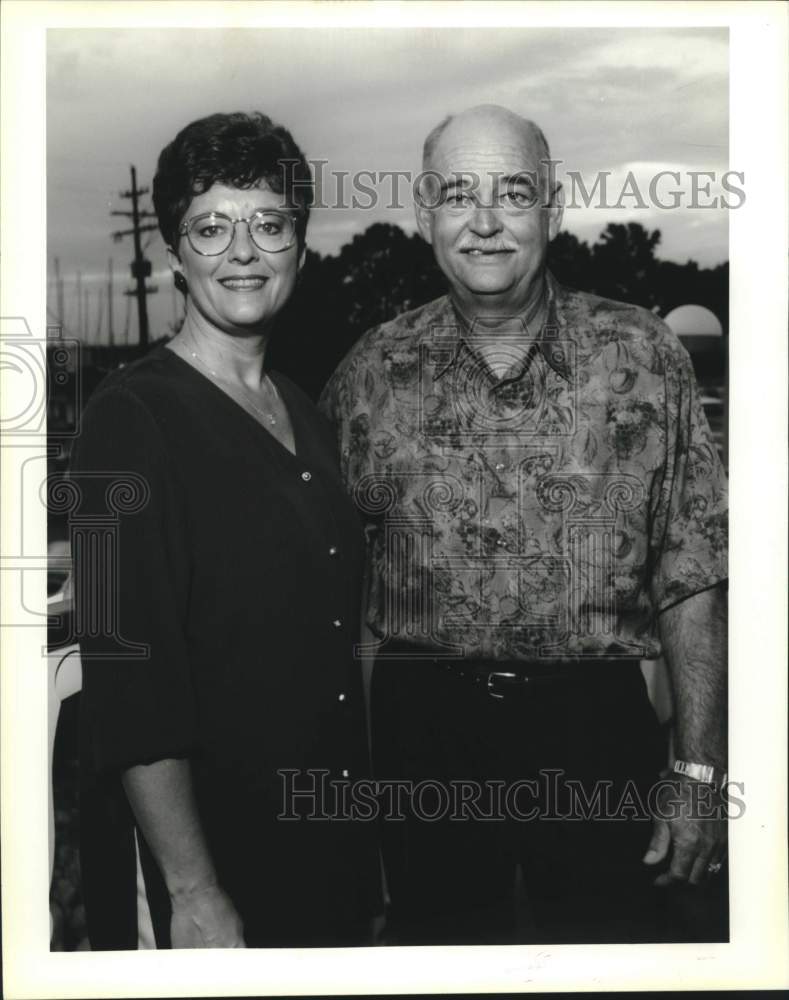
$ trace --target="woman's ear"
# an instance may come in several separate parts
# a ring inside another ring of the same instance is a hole
[[[187,291],[187,283],[183,271],[182,263],[176,252],[172,248],[167,246],[167,254],[168,264],[173,274],[175,286],[181,292],[185,295]]]
[[[178,255],[169,245],[166,249],[167,255],[168,265],[174,273],[182,273],[182,264]]]

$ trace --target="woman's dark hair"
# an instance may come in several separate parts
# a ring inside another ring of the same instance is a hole
[[[203,193],[216,183],[243,189],[250,188],[263,181],[276,193],[285,195],[298,212],[296,229],[300,247],[304,244],[309,208],[313,200],[312,177],[305,157],[288,130],[257,111],[250,114],[239,112],[214,114],[190,123],[161,151],[153,184],[153,201],[161,233],[167,246],[177,249],[179,227],[193,198]]]

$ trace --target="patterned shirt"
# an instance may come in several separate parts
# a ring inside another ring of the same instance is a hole
[[[659,612],[726,579],[727,516],[725,476],[702,408],[690,357],[662,320],[642,308],[563,288],[547,275],[547,322],[536,339],[526,329],[495,340],[502,360],[513,360],[502,378],[495,377],[475,347],[483,336],[443,297],[368,331],[345,357],[325,389],[320,404],[335,427],[341,450],[344,480],[368,526],[370,567],[369,618],[379,658],[407,646],[418,655],[522,660],[597,657],[656,658],[661,652],[655,621]]]

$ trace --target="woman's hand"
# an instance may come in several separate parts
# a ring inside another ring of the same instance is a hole
[[[171,897],[172,913],[171,928],[171,948],[245,948],[242,922],[228,895],[217,885],[213,884],[187,893],[178,893]]]
[[[192,785],[191,768],[188,759],[168,758],[146,765],[137,765],[123,772],[123,783],[138,824],[156,860],[169,891],[172,909],[171,928],[171,948],[245,948],[242,922],[227,894],[221,889],[200,822]]]

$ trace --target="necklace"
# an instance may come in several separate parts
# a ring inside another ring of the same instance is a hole
[[[241,389],[240,394],[248,406],[252,409],[270,425],[277,426],[277,419],[272,412],[261,410],[251,399],[245,391]],[[213,369],[194,351],[190,348],[187,349],[192,358],[201,364],[216,382],[224,382],[226,386],[231,384],[221,376]],[[266,374],[264,374],[264,380],[267,386],[270,384],[272,388],[274,396],[279,397],[276,388]]]

